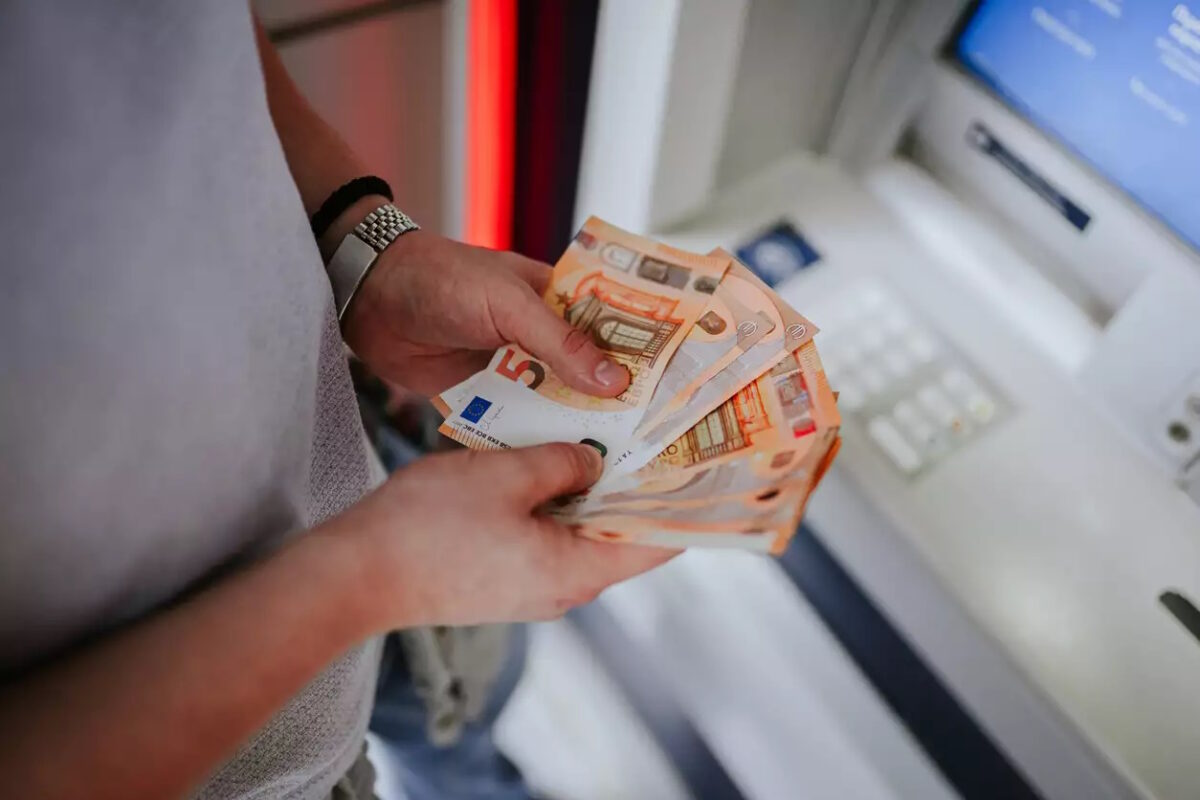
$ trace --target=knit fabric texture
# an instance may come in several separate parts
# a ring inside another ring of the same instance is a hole
[[[16,0],[0,6],[0,238],[5,244],[5,307],[0,316],[0,533],[0,674],[33,669],[119,627],[145,618],[346,508],[381,479],[365,443],[327,278],[269,112],[246,0],[49,2]],[[380,644],[372,641],[344,655],[317,677],[194,793],[200,798],[325,798],[359,754],[373,694]],[[321,592],[322,586],[297,585],[296,593]],[[163,737],[187,737],[187,730],[163,730]]]

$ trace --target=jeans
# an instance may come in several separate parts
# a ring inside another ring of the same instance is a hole
[[[408,800],[528,800],[532,797],[516,766],[497,750],[492,738],[492,726],[515,688],[524,668],[528,634],[524,626],[513,626],[507,656],[481,717],[466,725],[458,742],[448,747],[439,747],[430,742],[426,734],[426,707],[412,686],[403,652],[395,635],[389,635],[386,642],[370,729],[388,744],[391,752],[399,756],[396,767]]]
[[[522,675],[529,639],[525,627],[513,625],[506,657],[480,717],[466,724],[457,742],[445,748],[432,743],[427,736],[426,706],[413,687],[402,646],[394,633],[386,638],[370,728],[389,748],[381,757],[396,757],[392,767],[397,771],[408,800],[531,800],[531,795],[516,766],[495,748],[491,729]],[[374,417],[379,424],[367,426],[377,451],[387,471],[393,472],[423,455],[422,436],[405,436],[379,414]],[[369,405],[371,398],[361,395]]]

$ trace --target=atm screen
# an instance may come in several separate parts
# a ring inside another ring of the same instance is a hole
[[[953,55],[969,71],[1026,118],[1066,146],[1196,248],[1200,248],[1200,0],[984,0],[975,7],[952,46]]]

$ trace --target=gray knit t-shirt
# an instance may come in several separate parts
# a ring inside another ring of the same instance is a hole
[[[323,267],[268,112],[249,11],[244,0],[81,2],[0,3],[0,257],[4,262],[0,312],[0,673],[28,669],[81,642],[142,616],[350,505],[379,478],[368,455]],[[373,691],[378,649],[376,642],[345,655],[300,694],[198,792],[202,797],[322,798],[359,753]]]

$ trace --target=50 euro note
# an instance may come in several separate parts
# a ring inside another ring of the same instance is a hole
[[[635,235],[592,217],[586,223],[556,264],[544,298],[549,307],[576,328],[586,332],[611,359],[626,366],[632,378],[628,389],[616,398],[598,398],[570,388],[543,363],[514,344],[499,349],[485,370],[441,396],[436,404],[448,414],[439,431],[472,449],[493,449],[526,446],[555,441],[586,441],[602,452],[608,467],[626,450],[667,365],[708,303],[729,266],[729,258],[688,253]]]
[[[692,506],[664,504],[585,512],[568,521],[574,531],[580,535],[602,541],[632,543],[681,548],[690,546],[727,547],[777,553],[781,552],[790,536],[806,487],[796,483],[765,501],[749,496],[728,498]]]
[[[730,259],[731,265],[706,308],[668,366],[635,433],[632,446],[615,460],[612,476],[633,472],[648,462],[703,417],[812,339],[818,328],[793,309],[754,274],[725,251],[718,249],[709,254]]]
[[[549,512],[576,526],[581,534],[603,540],[637,541],[668,546],[731,546],[781,552],[794,532],[810,494],[838,452],[840,419],[814,347],[806,347],[726,404],[731,414],[705,420],[707,425],[730,417],[743,420],[739,432],[724,439],[740,443],[732,448],[691,448],[692,457],[664,467],[661,463],[595,487],[586,494],[559,501]],[[735,406],[756,410],[739,417]]]
[[[632,475],[616,477],[599,485],[606,491],[617,490],[672,471],[709,467],[736,460],[756,452],[808,451],[816,444],[827,443],[837,436],[841,422],[834,395],[830,388],[814,343],[808,342],[741,390],[664,448],[652,461]]]
[[[744,486],[741,491],[691,500],[674,495],[663,485],[645,487],[648,492],[663,490],[656,496],[650,492],[620,503],[606,503],[574,510],[568,514],[557,514],[579,534],[602,541],[617,541],[678,548],[693,546],[739,548],[781,554],[794,534],[812,492],[836,456],[841,440],[836,436],[822,443],[816,441],[804,461],[812,464],[811,468],[798,468],[784,476],[769,479],[757,478],[762,483]],[[731,469],[732,464],[712,468],[709,472]],[[697,482],[690,487],[698,492],[703,482]]]

